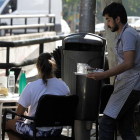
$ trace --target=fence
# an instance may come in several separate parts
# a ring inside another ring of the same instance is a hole
[[[39,44],[39,53],[40,55],[43,51],[44,43],[54,42],[55,41],[61,40],[65,37],[63,36],[56,36],[52,37],[48,37],[42,38],[31,39],[18,41],[14,41],[10,42],[11,41],[0,41],[0,47],[6,47],[6,63],[0,63],[0,69],[6,69],[6,75],[8,75],[8,69],[12,67],[17,67],[30,65],[35,63],[34,62],[36,58],[28,60],[25,60],[21,62],[17,63],[9,63],[9,59],[10,53],[9,55],[10,51],[10,48],[15,47],[20,47],[30,45]],[[95,33],[100,35],[105,33],[105,31],[100,31],[102,32],[97,32]],[[56,54],[54,51],[54,55]],[[58,58],[57,55],[56,58]],[[59,51],[60,53],[60,50]]]
[[[0,41],[0,47],[6,47],[6,63],[0,63],[0,69],[6,69],[6,75],[8,75],[8,69],[12,67],[18,67],[30,65],[35,63],[33,62],[37,59],[35,58],[29,60],[25,60],[21,62],[17,63],[9,63],[10,49],[10,48],[15,47],[20,47],[30,45],[39,44],[39,54],[41,54],[43,52],[44,44],[45,43],[53,42],[59,40],[61,40],[65,37],[63,36],[53,36],[55,37],[50,37],[40,38],[32,39],[17,41],[11,41],[13,42],[7,41]]]
[[[27,32],[27,28],[37,28],[39,33],[41,27],[48,27],[48,31],[55,31],[55,15],[53,14],[46,15],[40,14],[38,15],[0,15],[0,26],[1,24],[0,28],[1,32],[2,30],[6,31],[3,33],[7,33],[10,28],[10,35],[12,34],[12,30],[15,29],[24,29],[24,33],[26,34]],[[24,19],[24,25],[13,25],[13,21],[14,19],[18,19],[20,18]],[[36,24],[28,24],[27,26],[27,22],[29,18],[38,18],[38,23]],[[41,23],[41,18],[48,18],[49,23]],[[7,19],[11,21],[8,21],[10,25],[6,24],[8,23],[4,23],[3,24],[2,19]]]

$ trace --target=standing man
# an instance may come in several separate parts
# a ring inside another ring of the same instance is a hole
[[[115,81],[114,90],[112,94],[104,111],[104,116],[103,116],[99,126],[99,140],[113,140],[114,138],[114,132],[117,124],[121,136],[123,140],[136,140],[136,137],[133,130],[133,117],[135,106],[140,100],[140,37],[136,30],[135,30],[127,24],[127,16],[126,11],[122,4],[113,2],[103,10],[103,16],[105,16],[107,23],[108,29],[109,27],[112,32],[118,32],[119,36],[116,41],[116,45],[115,49],[116,51],[116,55],[118,59],[118,65],[115,67],[104,72],[98,72],[90,74],[87,75],[88,78],[92,78],[95,80],[100,80],[109,77],[117,75]]]

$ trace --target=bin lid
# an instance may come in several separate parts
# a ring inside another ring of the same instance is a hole
[[[90,44],[98,46],[104,46],[106,42],[106,40],[102,37],[99,36],[95,34],[89,33],[75,33],[77,34],[72,34],[65,37],[64,39],[64,43],[81,43]]]

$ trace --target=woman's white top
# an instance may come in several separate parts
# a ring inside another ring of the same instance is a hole
[[[29,116],[34,116],[35,114],[38,103],[38,101],[42,95],[48,94],[55,95],[66,95],[70,93],[70,91],[68,87],[65,82],[59,79],[55,78],[52,78],[47,80],[47,86],[44,85],[42,79],[40,79],[36,81],[29,83],[25,88],[22,93],[18,102],[21,105],[26,108],[28,108],[30,105]],[[42,127],[37,129],[40,129],[38,130],[48,131],[53,127]],[[30,121],[28,119],[24,122],[26,123],[30,123]],[[55,127],[56,129],[60,127]]]

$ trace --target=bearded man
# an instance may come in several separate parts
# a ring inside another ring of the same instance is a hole
[[[123,140],[136,140],[136,137],[133,128],[133,118],[135,106],[139,101],[140,99],[140,36],[137,31],[128,25],[127,20],[127,15],[126,11],[124,7],[121,3],[117,3],[113,2],[104,9],[103,14],[105,17],[107,23],[108,29],[109,27],[112,32],[118,32],[119,36],[116,40],[116,44],[115,48],[116,54],[118,61],[118,65],[115,67],[106,71],[102,72],[95,72],[87,75],[87,78],[91,78],[95,80],[99,80],[107,78],[107,77],[116,76],[115,80],[114,89],[113,93],[112,94],[104,111],[104,114],[99,125],[99,140],[113,140],[114,138],[114,133],[116,126],[117,125],[121,136]]]

